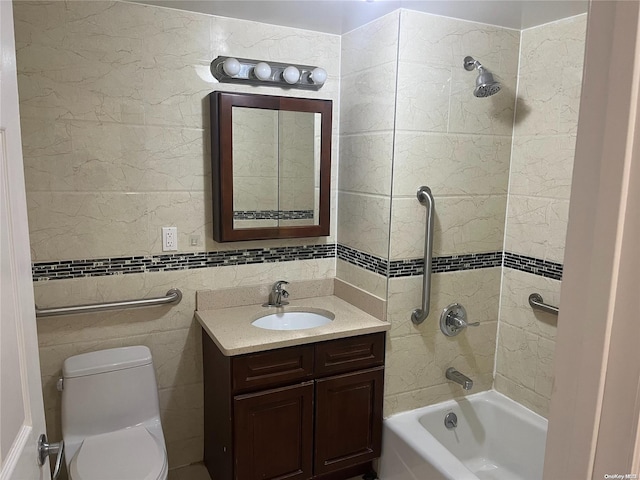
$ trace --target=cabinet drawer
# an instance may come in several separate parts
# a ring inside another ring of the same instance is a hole
[[[384,350],[385,336],[384,332],[335,340],[316,344],[315,349],[315,370],[316,376],[323,376],[377,366],[384,365]]]
[[[233,392],[246,391],[259,388],[266,388],[313,378],[313,362],[314,354],[313,345],[305,345],[244,355],[233,358],[232,363]]]

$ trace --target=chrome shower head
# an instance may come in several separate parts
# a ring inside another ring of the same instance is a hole
[[[478,61],[468,55],[464,60],[464,67],[467,71],[478,70],[479,74],[476,80],[476,86],[474,90],[474,96],[481,98],[491,96],[497,93],[501,90],[501,84],[494,78],[493,74],[484,67]]]

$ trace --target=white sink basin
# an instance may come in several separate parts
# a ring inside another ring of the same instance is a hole
[[[318,327],[329,323],[335,318],[334,314],[328,311],[320,309],[311,309],[302,311],[293,311],[289,310],[282,312],[266,314],[251,323],[256,327],[271,330],[298,330]]]

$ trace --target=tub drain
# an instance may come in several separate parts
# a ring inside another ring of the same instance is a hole
[[[451,412],[446,415],[444,420],[444,424],[447,429],[453,429],[457,427],[457,417],[455,413]]]

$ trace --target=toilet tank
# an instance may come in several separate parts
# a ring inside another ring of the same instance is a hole
[[[98,351],[70,357],[63,363],[62,420],[63,436],[81,437],[113,431],[135,425],[159,422],[159,411],[158,392],[150,349],[144,346],[134,346]]]

